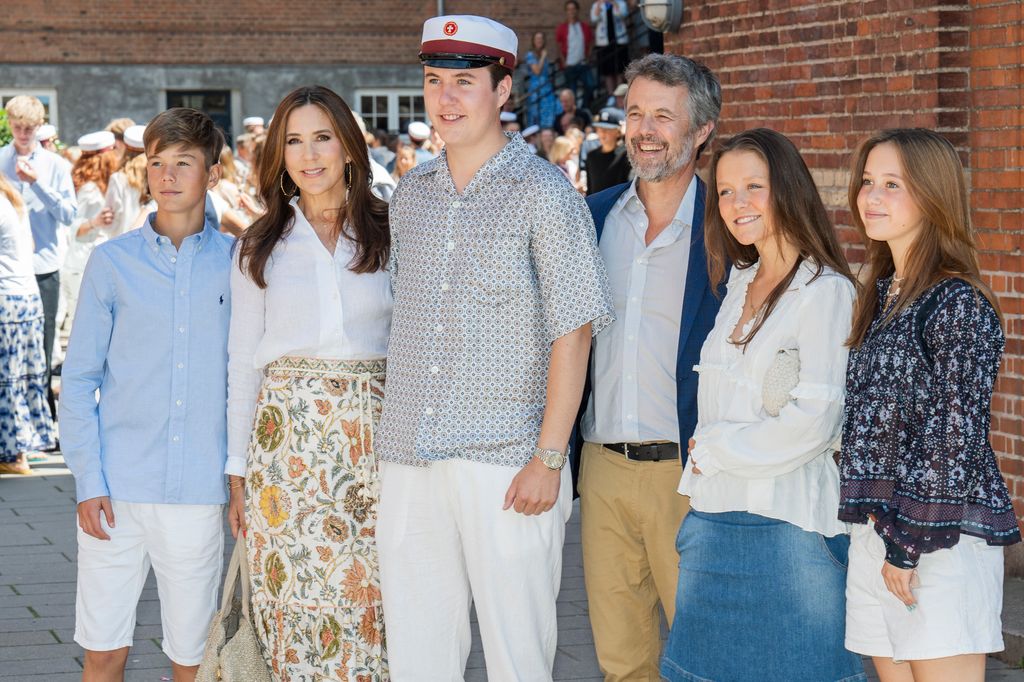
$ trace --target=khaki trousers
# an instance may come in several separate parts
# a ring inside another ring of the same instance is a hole
[[[598,660],[607,682],[660,680],[658,664],[661,650],[659,602],[669,625],[674,617],[679,560],[674,538],[689,507],[689,498],[676,493],[682,470],[681,461],[637,462],[597,444],[584,443],[578,486],[581,502],[581,528],[585,583]]]

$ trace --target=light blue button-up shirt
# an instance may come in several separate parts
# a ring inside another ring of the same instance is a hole
[[[0,148],[0,172],[4,173],[24,199],[28,213],[35,247],[33,261],[34,270],[37,275],[47,274],[59,270],[62,264],[67,238],[68,227],[74,218],[77,210],[76,194],[71,177],[69,164],[59,156],[41,147],[38,143],[27,158],[38,177],[36,182],[30,184],[21,180],[15,171],[17,156],[13,143]]]
[[[225,502],[227,347],[230,312],[231,239],[207,222],[202,232],[184,239],[179,250],[151,228],[152,214],[144,225],[96,247],[84,272],[75,320],[63,369],[59,419],[61,444],[65,459],[75,478],[78,501],[109,495],[116,500],[144,503],[216,504]]]

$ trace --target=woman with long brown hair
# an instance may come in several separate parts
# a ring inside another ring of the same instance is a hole
[[[4,369],[0,377],[0,474],[31,474],[27,453],[46,449],[54,445],[56,436],[47,398],[46,356],[44,352],[44,312],[36,280],[33,273],[33,240],[26,207],[22,198],[4,174],[0,172],[0,368]]]
[[[277,106],[257,168],[260,197],[267,211],[240,236],[232,279],[232,316],[229,340],[228,464],[231,492],[229,516],[233,532],[246,531],[256,628],[267,661],[278,678],[297,682],[318,679],[388,679],[375,536],[378,477],[373,445],[383,397],[385,362],[393,302],[388,271],[390,240],[387,205],[370,192],[371,170],[366,143],[349,108],[338,95],[320,85],[291,91]]]
[[[660,672],[668,680],[710,679],[725,682],[755,679],[848,682],[865,679],[859,658],[844,649],[846,562],[849,539],[835,515],[839,497],[839,476],[833,453],[841,427],[848,333],[855,290],[853,278],[811,176],[797,149],[783,134],[755,128],[727,140],[712,157],[704,226],[708,268],[713,286],[721,285],[731,262],[726,295],[699,357],[698,420],[678,492],[690,496],[690,509],[677,538],[680,566],[675,617]]]
[[[851,335],[841,467],[842,492],[839,519],[853,524],[848,588],[847,647],[873,658],[882,682],[983,681],[986,653],[1003,650],[1001,623],[1004,546],[1021,541],[1017,520],[989,440],[990,402],[1004,344],[998,301],[981,276],[971,222],[967,186],[957,151],[943,136],[925,129],[890,129],[873,136],[862,144],[853,163],[849,199],[854,222],[867,244],[867,284],[856,304]]]

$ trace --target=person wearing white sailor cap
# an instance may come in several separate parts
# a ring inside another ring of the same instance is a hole
[[[263,118],[258,116],[250,116],[243,119],[243,127],[247,133],[255,135],[265,133],[265,122]]]
[[[431,160],[435,156],[427,147],[432,135],[431,126],[422,121],[411,121],[407,128],[407,133],[411,144],[415,147],[417,164]]]
[[[36,139],[42,147],[56,154],[57,150],[55,143],[57,136],[57,129],[52,124],[42,124],[36,132]]]
[[[77,141],[77,145],[83,152],[71,171],[77,199],[77,213],[71,224],[71,231],[66,258],[61,269],[60,285],[66,304],[66,315],[63,323],[70,327],[73,321],[83,274],[87,262],[94,248],[110,237],[109,229],[113,221],[114,213],[106,204],[105,197],[111,175],[115,172],[117,165],[115,149],[116,137],[112,131],[101,130],[81,136]],[[61,327],[62,321],[58,315],[57,326]]]
[[[469,604],[475,603],[489,680],[551,680],[557,636],[555,603],[560,583],[561,553],[572,495],[566,451],[572,424],[580,403],[591,337],[609,322],[612,307],[591,217],[582,198],[556,168],[534,154],[519,134],[502,132],[500,112],[511,92],[518,43],[514,31],[490,19],[474,16],[441,16],[425,21],[421,48],[426,112],[445,146],[438,158],[416,166],[402,177],[393,196],[390,214],[394,314],[388,354],[388,391],[374,445],[380,463],[381,487],[377,533],[383,606],[391,678],[404,681],[462,679],[470,646]]]
[[[503,130],[507,132],[519,132],[521,129],[517,115],[513,112],[509,111],[502,111],[500,114],[500,121]]]
[[[146,183],[146,161],[143,137],[146,125],[132,125],[123,131],[123,141],[125,145],[125,155],[121,169],[114,173],[110,178],[105,197],[106,205],[114,212],[114,218],[108,230],[109,236],[113,237],[122,234],[134,226],[136,222],[141,222],[140,212],[149,201],[149,195]]]

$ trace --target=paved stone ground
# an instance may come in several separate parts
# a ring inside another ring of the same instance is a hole
[[[82,651],[73,641],[76,543],[75,539],[74,484],[58,455],[35,467],[40,476],[27,477],[0,476],[0,680],[24,682],[69,682],[80,680]],[[562,585],[558,603],[559,643],[554,674],[555,680],[601,680],[594,652],[583,585],[577,511],[570,522],[564,556]],[[159,609],[155,585],[151,576],[140,601],[134,646],[129,657],[128,682],[157,682],[170,679],[169,663],[160,649]],[[993,682],[1024,682],[1024,672],[990,658],[987,679]],[[482,649],[476,636],[466,675],[467,682],[486,681]],[[1014,614],[1014,622],[1021,621],[1021,614]],[[1024,595],[1019,589],[1007,592]]]

